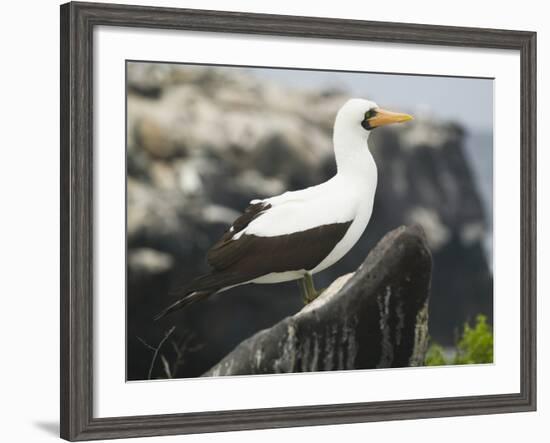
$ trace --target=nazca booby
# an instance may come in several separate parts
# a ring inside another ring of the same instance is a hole
[[[376,103],[363,99],[355,98],[347,101],[336,114],[333,132],[333,140],[337,171],[336,175],[324,183],[301,190],[288,192],[269,198],[252,200],[242,215],[238,217],[222,237],[207,253],[207,260],[212,269],[209,273],[195,279],[179,291],[179,299],[157,315],[156,319],[217,292],[248,283],[263,284],[299,280],[306,302],[311,301],[316,295],[311,276],[331,266],[343,257],[357,242],[366,228],[372,213],[377,181],[377,168],[367,143],[370,132],[375,128],[389,124],[403,122],[413,119],[410,115],[382,110]]]

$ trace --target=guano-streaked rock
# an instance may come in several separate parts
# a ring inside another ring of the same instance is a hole
[[[296,314],[286,318],[270,328],[261,331],[244,341],[203,376],[214,376],[303,372],[416,366],[423,365],[428,339],[428,306],[432,260],[423,231],[418,226],[408,227],[403,226],[388,233],[370,253],[356,272],[339,277],[319,297]]]

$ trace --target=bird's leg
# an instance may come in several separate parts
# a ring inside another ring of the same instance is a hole
[[[308,303],[307,298],[308,298],[307,291],[305,283],[305,278],[302,278],[297,281],[297,282],[301,292],[303,301],[305,306]]]
[[[319,294],[316,290],[314,284],[313,278],[310,273],[306,273],[302,279],[298,283],[302,292],[303,300],[305,305],[306,305],[313,301]]]

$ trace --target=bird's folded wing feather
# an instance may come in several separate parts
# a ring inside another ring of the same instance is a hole
[[[334,204],[339,208],[327,207],[327,198],[311,198],[311,194],[305,202],[291,195],[284,200],[279,197],[254,202],[210,250],[207,255],[208,263],[218,272],[236,272],[248,279],[253,279],[266,274],[277,272],[308,270],[315,268],[334,248],[346,233],[353,219],[353,210],[340,201]]]

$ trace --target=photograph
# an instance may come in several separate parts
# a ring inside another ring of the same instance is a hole
[[[308,10],[231,10],[73,2],[60,6],[59,61],[60,125],[46,125],[59,131],[59,205],[59,248],[59,313],[43,316],[49,322],[59,316],[59,412],[59,436],[69,441],[198,434],[254,436],[302,427],[322,429],[366,426],[382,438],[398,424],[440,423],[446,434],[462,439],[471,426],[446,429],[453,420],[474,420],[473,416],[505,414],[507,422],[537,409],[537,229],[537,65],[537,25],[529,30],[528,19],[507,23],[490,8],[476,8],[476,21],[461,8],[444,19],[419,15],[417,5],[349,13],[338,3],[338,16],[320,3]],[[476,416],[479,429],[504,429]],[[411,430],[404,438],[442,434]],[[44,162],[18,163],[51,172]],[[22,201],[35,212],[36,194]]]
[[[493,363],[493,166],[494,78],[304,69],[126,60],[126,378],[127,382],[202,377],[241,376]]]

